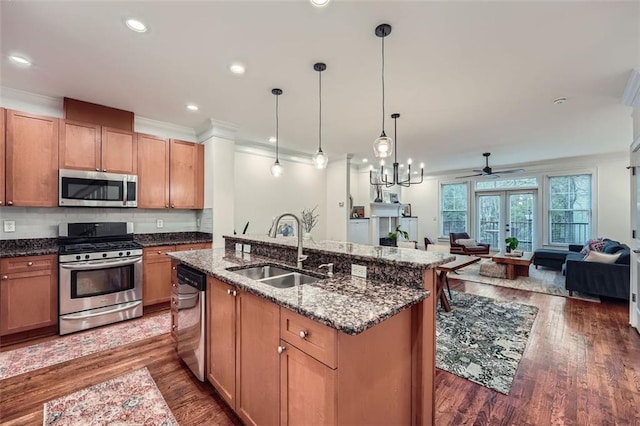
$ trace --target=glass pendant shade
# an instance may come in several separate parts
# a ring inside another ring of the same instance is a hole
[[[270,170],[272,175],[275,177],[278,177],[282,175],[284,171],[284,170],[282,166],[279,162],[280,161],[275,161],[272,165]]]
[[[386,134],[382,133],[381,136],[374,141],[373,146],[374,155],[379,158],[383,158],[390,157],[392,153],[393,149],[393,140],[389,137],[386,136]]]
[[[319,149],[312,157],[312,161],[314,165],[317,169],[324,169],[326,168],[328,163],[328,159],[326,155],[323,153],[321,149]]]

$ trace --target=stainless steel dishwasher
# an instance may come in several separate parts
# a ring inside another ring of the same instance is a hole
[[[206,274],[180,263],[177,267],[178,293],[179,293],[178,308],[177,333],[177,349],[179,355],[199,380],[205,381],[206,345],[205,322],[206,302]]]

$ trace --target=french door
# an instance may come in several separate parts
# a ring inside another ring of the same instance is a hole
[[[492,249],[505,250],[505,238],[510,237],[516,237],[519,241],[518,250],[533,251],[536,235],[535,228],[537,213],[537,191],[533,190],[520,191],[515,190],[501,191],[482,192],[476,194],[476,239],[481,242],[490,244]]]

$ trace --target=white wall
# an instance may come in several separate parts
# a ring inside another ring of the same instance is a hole
[[[224,240],[223,236],[233,234],[235,223],[235,159],[235,142],[231,140],[214,136],[205,141],[205,189],[204,206],[212,208],[213,213],[211,218],[213,231],[213,247],[224,247]]]
[[[597,166],[598,172],[597,231],[598,236],[608,237],[625,243],[631,246],[631,226],[630,207],[631,199],[630,172],[626,168],[629,164],[628,158],[614,161],[603,162]]]
[[[425,179],[422,184],[414,185],[403,189],[402,194],[401,202],[411,204],[412,216],[417,216],[418,220],[418,242],[419,246],[423,246],[424,237],[428,237],[434,242],[438,236],[438,213],[439,205],[438,201],[439,195],[439,184],[437,179]]]
[[[242,152],[235,152],[235,169],[234,173],[235,203],[234,219],[236,233],[241,233],[246,222],[250,221],[247,234],[266,234],[270,228],[272,219],[281,213],[290,212],[299,216],[304,208],[312,208],[317,205],[316,212],[320,213],[319,222],[313,230],[312,235],[315,240],[323,240],[330,222],[326,213],[326,171],[316,169],[309,164],[280,160],[284,168],[284,175],[276,178],[270,174],[270,167],[274,160],[268,157]]]
[[[327,190],[326,199],[326,214],[327,220],[330,225],[326,231],[326,239],[333,240],[346,241],[348,237],[347,226],[349,203],[349,159],[331,161],[326,170],[326,186]]]

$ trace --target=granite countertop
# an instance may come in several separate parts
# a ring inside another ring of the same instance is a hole
[[[142,246],[147,247],[165,245],[192,244],[212,242],[212,234],[200,232],[170,232],[168,233],[158,233],[136,234],[134,236],[134,240],[142,245]]]
[[[26,239],[0,240],[0,258],[18,257],[27,256],[58,254],[57,238],[36,238],[34,239]]]
[[[360,244],[330,240],[318,242],[311,240],[303,240],[303,248],[305,253],[311,252],[335,254],[348,254],[352,259],[370,260],[391,265],[430,269],[442,264],[455,260],[455,256],[448,253],[427,252],[422,250]],[[234,240],[247,243],[258,242],[262,245],[267,245],[285,247],[297,247],[297,237],[282,237],[274,238],[264,235],[231,235],[223,237],[228,240]]]
[[[405,309],[426,299],[429,295],[428,290],[377,282],[348,275],[337,274],[330,278],[325,278],[313,283],[281,289],[242,276],[226,269],[253,265],[270,264],[284,265],[289,269],[296,270],[296,268],[269,258],[221,249],[208,249],[185,252],[168,253],[169,256],[210,275],[228,284],[264,298],[284,307],[350,335],[357,335]]]

